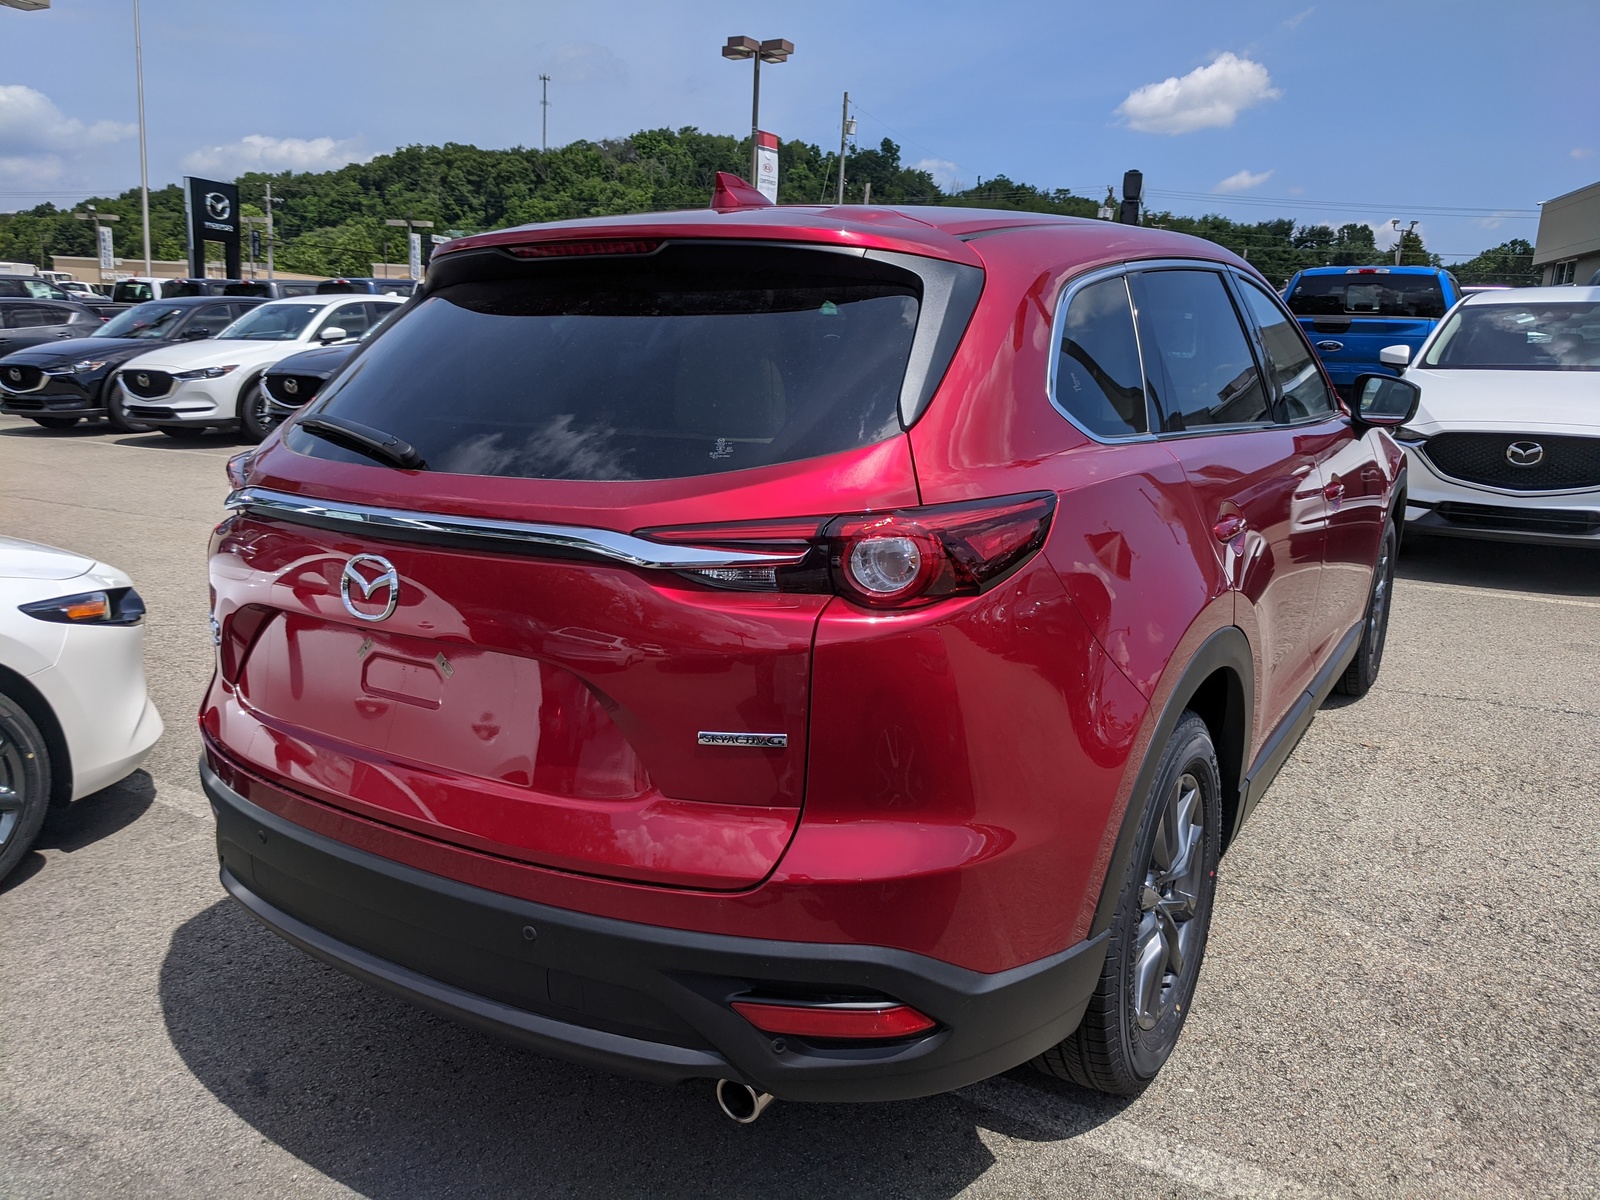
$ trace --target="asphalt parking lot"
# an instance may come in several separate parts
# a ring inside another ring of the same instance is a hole
[[[142,771],[58,817],[0,892],[0,1192],[8,1196],[167,1195],[958,1195],[1600,1195],[1600,952],[1593,884],[1600,845],[1600,554],[1463,542],[1417,542],[1404,548],[1384,673],[1366,700],[1326,707],[1222,867],[1217,913],[1196,1007],[1175,1056],[1152,1090],[1128,1104],[1081,1093],[1024,1069],[947,1096],[871,1107],[775,1105],[755,1127],[738,1128],[715,1112],[709,1087],[659,1089],[529,1055],[375,993],[280,942],[225,898],[217,881],[210,812],[197,787],[194,712],[210,669],[204,547],[226,491],[222,462],[240,447],[225,436],[187,443],[89,426],[58,434],[0,416],[0,531],[100,556],[130,572],[148,602],[148,677],[168,730]]]

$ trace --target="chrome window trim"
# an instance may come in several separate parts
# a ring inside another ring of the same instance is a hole
[[[799,563],[807,552],[730,551],[666,544],[614,531],[590,527],[519,522],[387,508],[310,498],[249,486],[231,493],[225,502],[227,509],[309,523],[329,522],[381,536],[411,534],[486,539],[524,547],[541,547],[603,558],[641,568],[672,571],[740,567],[769,567]]]

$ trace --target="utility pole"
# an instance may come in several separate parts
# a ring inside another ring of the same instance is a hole
[[[269,179],[265,186],[265,205],[267,236],[267,277],[270,282],[274,277],[274,257],[275,243],[272,187]]]
[[[852,122],[849,116],[849,96],[847,90],[843,97],[843,105],[841,121],[841,138],[839,156],[839,173],[837,195],[837,204],[842,206],[844,202],[845,186],[845,158],[847,137],[851,131]]]
[[[1398,219],[1392,219],[1391,224],[1397,234],[1397,242],[1395,248],[1395,266],[1399,267],[1402,263],[1402,253],[1405,236],[1412,234],[1419,221],[1413,219],[1403,234],[1400,229],[1400,223]]]
[[[140,151],[141,179],[141,208],[143,228],[143,252],[146,278],[153,276],[152,263],[145,114],[142,63],[142,41],[141,37],[138,0],[133,0]]]
[[[549,102],[548,97],[548,84],[551,80],[550,75],[541,73],[538,77],[541,82],[542,89],[541,108],[541,152],[547,151],[547,127]]]

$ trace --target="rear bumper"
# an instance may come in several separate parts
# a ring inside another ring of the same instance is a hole
[[[436,1012],[546,1053],[602,1069],[666,1083],[727,1077],[790,1100],[876,1101],[936,1094],[1004,1071],[1051,1047],[1075,1028],[1098,979],[1106,949],[1103,935],[1042,960],[995,974],[975,972],[908,951],[863,945],[803,943],[707,934],[617,920],[525,901],[417,870],[312,832],[255,805],[226,785],[202,760],[201,781],[217,816],[222,881],[229,893],[261,922],[315,957]],[[777,995],[880,993],[915,1007],[941,1023],[933,1033],[909,1040],[839,1047],[762,1034],[730,1009],[727,1001],[755,990]]]

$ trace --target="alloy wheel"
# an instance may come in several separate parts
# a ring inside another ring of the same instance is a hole
[[[1165,798],[1139,900],[1140,917],[1133,948],[1134,1017],[1141,1030],[1152,1031],[1176,1004],[1185,967],[1195,955],[1203,930],[1196,920],[1204,885],[1205,804],[1201,784],[1193,773],[1184,772]]]
[[[0,724],[0,849],[9,844],[20,822],[26,797],[27,775],[24,750],[8,733],[4,726]]]

